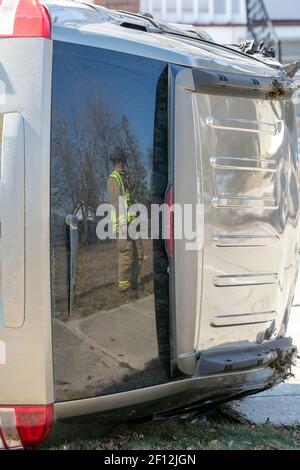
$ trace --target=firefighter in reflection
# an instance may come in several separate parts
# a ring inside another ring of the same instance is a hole
[[[128,232],[128,226],[136,217],[129,215],[128,210],[134,202],[134,188],[131,187],[129,175],[126,170],[127,162],[126,152],[120,147],[116,147],[110,159],[114,166],[114,170],[109,176],[107,185],[108,189],[109,201],[115,209],[115,216],[112,220],[117,237],[117,241],[119,261],[119,277],[118,284],[120,292],[137,295],[140,279],[142,262],[144,257],[142,240],[133,240],[127,235],[125,239],[119,235]],[[120,197],[121,203],[126,210],[124,215],[120,209]]]

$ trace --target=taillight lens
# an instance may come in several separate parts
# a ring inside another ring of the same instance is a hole
[[[47,405],[45,406],[10,406],[0,407],[0,430],[2,437],[3,446],[8,449],[37,449],[48,436],[52,428],[54,421],[54,409],[53,405]]]
[[[11,37],[15,38],[38,37],[51,38],[51,21],[48,13],[45,7],[37,0],[0,0],[0,37]]]
[[[165,202],[168,207],[166,225],[166,235],[167,233],[165,244],[167,253],[169,257],[173,257],[174,255],[174,211],[172,210],[174,203],[174,190],[172,185],[170,186],[169,186],[166,193]]]

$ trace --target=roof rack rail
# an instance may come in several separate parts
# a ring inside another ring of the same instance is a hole
[[[118,12],[127,16],[130,16],[146,20],[151,23],[154,27],[159,29],[159,27],[158,23],[154,20],[153,16],[147,13],[143,14],[144,13],[138,13],[128,12],[124,10],[117,10]]]
[[[146,26],[141,24],[136,23],[128,21],[125,21],[119,25],[121,26],[130,29],[132,29],[140,31],[148,32],[148,30]]]

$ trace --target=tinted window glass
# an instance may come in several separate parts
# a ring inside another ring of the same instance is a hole
[[[117,208],[112,223],[116,233],[121,232],[124,222],[116,204],[120,195],[132,204],[140,203],[149,209],[152,203],[163,203],[168,180],[167,143],[168,67],[164,63],[101,49],[62,43],[54,43],[51,172],[51,216],[53,331],[56,395],[58,401],[106,394],[144,387],[168,381],[169,371],[169,338],[167,261],[163,240],[133,239],[129,235],[124,239],[101,239],[99,229],[107,214],[98,209],[107,204]]]

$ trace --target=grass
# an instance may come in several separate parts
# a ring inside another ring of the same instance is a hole
[[[220,423],[212,421],[203,422],[198,420],[190,423],[186,423],[175,420],[165,422],[159,422],[140,425],[123,426],[112,429],[102,440],[77,440],[63,443],[54,449],[65,450],[208,450],[300,450],[300,427],[276,427],[270,424],[258,425],[246,425],[232,424],[225,421]]]

